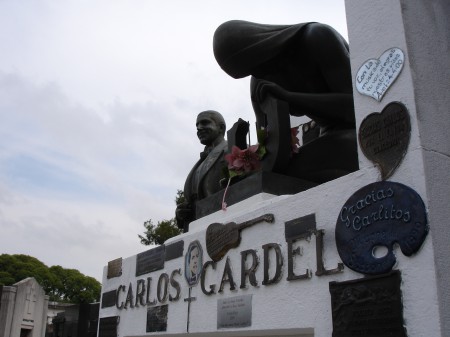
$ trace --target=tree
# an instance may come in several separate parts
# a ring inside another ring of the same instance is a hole
[[[160,245],[170,238],[180,234],[183,232],[182,229],[178,228],[175,217],[174,219],[158,221],[156,227],[151,220],[145,221],[143,225],[145,228],[144,235],[138,234],[140,241],[143,245],[149,245],[153,244]],[[177,190],[177,194],[175,200],[176,206],[184,201],[184,194],[182,190]]]
[[[54,301],[74,303],[90,303],[98,301],[100,298],[101,284],[93,278],[85,275],[75,269],[66,269],[60,266],[47,267],[44,263],[33,257],[26,255],[16,255],[0,254],[0,285],[10,286],[28,277],[34,277],[38,283],[42,286],[45,292],[49,297],[50,301]]]

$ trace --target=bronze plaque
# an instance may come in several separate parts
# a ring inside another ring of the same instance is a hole
[[[184,246],[184,242],[185,241],[181,240],[167,245],[165,245],[165,261],[168,261],[182,256],[183,254]]]
[[[119,258],[108,262],[107,273],[107,279],[108,279],[121,276],[122,274],[122,258]]]
[[[109,291],[102,294],[101,304],[101,308],[103,308],[112,307],[116,305],[116,290],[111,290],[113,291]]]
[[[396,102],[391,102],[383,109],[381,113],[373,113],[367,116],[362,122],[359,131],[359,141],[361,149],[367,158],[379,166],[383,180],[385,180],[393,174],[405,155],[409,144],[411,130],[410,119],[408,111],[402,103]]]
[[[120,317],[118,316],[112,316],[110,317],[106,317],[100,318],[99,328],[99,332],[98,337],[117,337],[117,327],[119,323]]]
[[[147,313],[146,332],[155,332],[166,331],[167,329],[168,309],[168,305],[161,305],[163,306],[152,307],[148,308]]]
[[[331,297],[333,328],[333,332],[332,337],[366,336],[377,337],[407,337],[406,332],[404,327],[402,297],[400,286],[401,282],[400,272],[396,271],[388,274],[367,278],[342,282],[331,282],[329,286]]]
[[[274,214],[265,214],[239,224],[232,222],[225,224],[217,223],[213,223],[208,226],[206,232],[206,246],[208,254],[214,262],[220,261],[230,249],[238,247],[241,239],[240,231],[255,224],[262,222],[274,223]]]
[[[355,271],[366,274],[382,274],[391,271],[396,262],[396,257],[394,253],[394,246],[398,245],[404,255],[411,256],[419,251],[429,231],[425,206],[419,194],[409,187],[402,184],[388,181],[382,181],[367,185],[357,191],[349,198],[341,209],[336,224],[335,236],[338,253],[345,265]],[[376,256],[377,249],[386,251],[385,256]]]
[[[136,271],[135,275],[138,276],[162,269],[164,268],[165,254],[165,249],[164,244],[155,248],[146,251],[137,255],[136,262]]]
[[[308,215],[298,218],[285,222],[285,236],[286,240],[293,239],[298,239],[302,237],[308,237],[315,233],[316,229],[316,221],[315,214],[313,213]]]

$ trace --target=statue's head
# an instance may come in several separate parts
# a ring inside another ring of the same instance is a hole
[[[226,125],[225,121],[223,117],[219,112],[211,110],[207,110],[200,113],[197,117],[196,123],[197,131],[197,135],[199,139],[202,144],[208,146],[215,145],[222,140],[225,134],[226,129]]]
[[[216,60],[222,69],[228,74],[234,78],[242,78],[253,74],[253,70],[257,67],[267,62],[280,53],[283,49],[286,42],[295,35],[298,30],[295,25],[268,25],[239,20],[232,20],[222,24],[215,30],[213,41],[213,49]]]

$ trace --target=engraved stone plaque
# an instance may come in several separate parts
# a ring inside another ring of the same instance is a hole
[[[103,308],[112,307],[116,305],[116,290],[111,290],[113,291],[109,291],[102,294],[101,304],[101,308]]]
[[[168,305],[161,305],[163,306],[152,307],[148,308],[147,313],[146,332],[155,332],[166,331],[167,329],[168,309]]]
[[[331,295],[331,299],[333,326],[333,337],[364,336],[383,337],[387,336],[396,337],[406,337],[403,318],[403,310],[400,286],[401,280],[399,271],[396,271],[391,273],[373,277],[343,282],[331,282],[329,286]]]
[[[383,109],[381,113],[373,113],[367,116],[362,122],[359,131],[359,141],[361,149],[367,158],[379,166],[383,180],[391,176],[402,160],[409,144],[411,129],[409,113],[404,105],[398,102],[391,102]]]
[[[108,262],[107,273],[107,279],[108,279],[121,276],[122,274],[122,258],[119,258]]]
[[[285,224],[285,236],[286,240],[293,239],[297,239],[303,236],[307,237],[314,233],[316,229],[316,223],[315,214],[313,213],[305,216],[288,221]]]
[[[389,49],[382,54],[379,59],[368,59],[359,69],[356,76],[356,88],[361,94],[369,96],[380,102],[386,92],[399,75],[403,67],[404,61],[404,52],[400,49],[395,47]]]
[[[112,316],[110,317],[104,317],[100,318],[99,329],[99,333],[98,337],[117,337],[117,327],[119,323],[120,317],[118,316]]]
[[[165,249],[164,244],[155,248],[146,251],[137,255],[136,264],[136,276],[138,276],[162,269],[164,268],[165,254]]]
[[[245,295],[222,299],[217,300],[217,329],[236,328],[250,327],[252,324],[252,295]]]
[[[181,240],[167,245],[165,245],[165,261],[168,261],[182,256],[183,254],[184,246],[184,242],[185,241]]]
[[[395,264],[396,260],[393,249],[394,244],[398,244],[404,255],[410,256],[419,250],[428,233],[427,216],[424,204],[419,194],[409,187],[399,183],[383,181],[370,184],[355,192],[346,202],[342,208],[337,220],[335,234],[337,249],[340,256],[345,265],[355,271],[366,274],[379,274],[389,272]],[[376,251],[385,252],[385,256],[379,256]]]

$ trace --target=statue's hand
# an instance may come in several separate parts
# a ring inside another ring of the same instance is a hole
[[[184,203],[179,204],[176,209],[176,218],[178,223],[189,222],[192,220],[193,215],[193,211],[192,206],[191,204],[187,202],[182,202]]]
[[[279,99],[288,101],[287,100],[289,92],[277,84],[266,80],[255,79],[256,85],[254,90],[252,93],[252,100],[262,103],[265,98],[269,95],[271,95]]]

